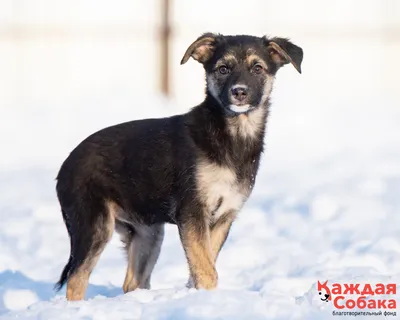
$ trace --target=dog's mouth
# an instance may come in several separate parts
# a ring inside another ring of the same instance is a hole
[[[235,113],[239,114],[241,113],[245,113],[255,108],[250,105],[251,104],[238,105],[230,104],[228,107],[229,110]]]

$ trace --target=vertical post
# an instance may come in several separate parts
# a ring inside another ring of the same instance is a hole
[[[170,93],[169,78],[170,78],[169,59],[170,49],[169,44],[171,28],[170,27],[170,0],[161,0],[162,4],[162,19],[161,42],[161,91],[165,96],[169,97]]]

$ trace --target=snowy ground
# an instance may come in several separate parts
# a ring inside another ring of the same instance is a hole
[[[183,287],[189,275],[175,226],[168,226],[162,252],[152,279],[152,291],[142,290],[123,295],[121,288],[126,266],[118,237],[114,237],[92,275],[86,302],[67,303],[64,298],[65,288],[57,295],[52,288],[68,258],[69,243],[54,191],[56,173],[62,161],[78,142],[92,132],[105,126],[129,119],[177,113],[176,109],[162,101],[152,101],[148,106],[140,104],[131,97],[84,99],[53,104],[40,103],[4,109],[0,122],[0,261],[0,319],[7,319],[198,319],[331,319],[332,305],[320,302],[315,286],[318,280],[361,282],[392,282],[400,284],[400,114],[397,101],[388,97],[343,97],[323,103],[294,93],[302,108],[283,93],[285,84],[281,81],[275,98],[268,127],[267,148],[253,195],[241,213],[220,256],[217,266],[220,279],[219,289],[211,292],[188,290]]]

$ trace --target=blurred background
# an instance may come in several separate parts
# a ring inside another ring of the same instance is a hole
[[[142,110],[151,111],[154,99],[169,101],[175,112],[184,112],[201,101],[204,94],[204,77],[201,65],[194,61],[180,67],[179,62],[186,49],[195,38],[207,31],[229,34],[250,34],[288,37],[304,49],[303,75],[299,75],[288,66],[280,71],[273,95],[279,101],[275,108],[287,114],[287,123],[307,130],[310,123],[320,122],[318,117],[345,112],[350,122],[360,116],[374,118],[374,114],[366,114],[367,110],[380,113],[399,105],[400,96],[397,78],[400,71],[400,3],[395,0],[354,0],[322,1],[312,0],[296,1],[292,0],[274,1],[265,0],[223,1],[151,0],[147,1],[121,0],[114,2],[99,0],[1,0],[0,5],[0,104],[1,110],[18,109],[24,112],[34,112],[45,106],[64,111],[79,105],[79,109],[89,110],[89,105],[98,104],[98,110],[116,108],[120,100],[131,105],[132,116],[125,115],[127,120]],[[353,130],[351,123],[336,123],[332,129],[321,123],[321,134],[331,138],[340,125]],[[307,144],[315,148],[314,132]],[[338,144],[350,143],[347,137]],[[8,134],[3,142],[8,145]],[[15,146],[16,152],[24,152]],[[323,146],[328,149],[335,146]]]
[[[185,112],[203,100],[205,87],[204,74],[200,64],[193,60],[182,66],[180,61],[187,47],[202,33],[245,34],[286,37],[305,50],[301,76],[288,64],[277,73],[266,140],[266,150],[253,194],[234,228],[220,259],[222,287],[269,292],[275,290],[284,297],[303,294],[318,277],[339,278],[361,275],[398,273],[400,262],[400,1],[396,0],[279,0],[201,0],[117,0],[0,0],[0,298],[0,311],[21,309],[38,300],[47,300],[54,295],[52,287],[68,257],[69,243],[54,191],[56,174],[63,160],[79,142],[94,131],[116,123],[144,117],[158,117]],[[155,287],[169,287],[186,281],[186,266],[175,229],[170,227],[154,277]],[[107,248],[91,280],[91,284],[120,286],[126,269],[116,240]],[[22,288],[31,290],[33,298],[14,299],[6,293]],[[91,292],[108,295],[110,291],[96,287]]]
[[[339,94],[368,95],[378,92],[394,97],[398,96],[397,74],[399,73],[400,5],[397,0],[356,0],[320,1],[314,0],[292,1],[247,0],[243,3],[239,1],[133,0],[119,0],[115,2],[100,0],[2,0],[0,4],[1,106],[19,106],[32,101],[56,101],[79,97],[96,96],[100,93],[117,94],[124,91],[143,96],[150,94],[168,94],[183,110],[199,102],[203,94],[203,80],[201,66],[194,63],[180,67],[179,62],[188,45],[200,34],[207,31],[231,34],[241,34],[287,36],[305,49],[304,76],[295,80],[299,91],[309,90],[305,96],[309,99],[317,94],[326,97]],[[285,70],[283,76],[293,77],[292,70]]]

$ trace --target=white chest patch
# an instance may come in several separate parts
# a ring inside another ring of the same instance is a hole
[[[214,163],[204,160],[198,165],[197,176],[197,186],[202,202],[205,204],[209,214],[210,221],[217,221],[222,215],[231,211],[237,212],[241,209],[248,196],[247,188],[243,188],[237,181],[235,172],[226,167],[222,167]]]

